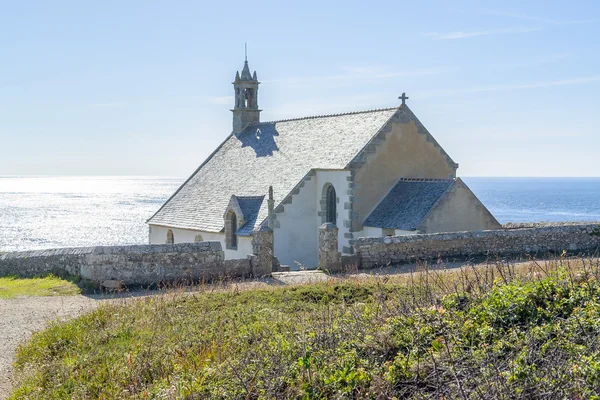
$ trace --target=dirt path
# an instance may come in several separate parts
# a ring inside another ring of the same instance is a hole
[[[99,301],[83,296],[60,296],[58,297],[28,297],[6,300],[0,300],[0,400],[9,396],[12,385],[12,366],[17,346],[29,338],[33,332],[44,328],[49,322],[58,318],[63,319],[75,316],[96,307]]]

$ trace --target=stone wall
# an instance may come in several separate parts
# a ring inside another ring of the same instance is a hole
[[[11,276],[30,277],[42,274],[53,273],[67,273],[71,275],[80,275],[80,270],[81,260],[94,251],[94,247],[82,247],[80,248],[66,248],[32,251],[15,252],[0,254],[0,276]]]
[[[338,229],[336,225],[332,223],[325,223],[319,227],[318,237],[319,257],[319,269],[331,272],[338,272],[342,270],[341,255],[338,249]]]
[[[222,277],[245,277],[254,275],[253,267],[260,276],[271,274],[272,248],[259,247],[259,254],[240,259],[226,260],[220,242],[201,242],[168,245],[100,246],[95,247],[54,249],[50,250],[7,253],[0,256],[0,276],[10,275],[28,277],[50,273],[66,273],[96,282],[117,281],[126,285],[148,285],[167,282],[211,280]],[[272,232],[263,232],[262,243],[272,243]],[[269,265],[263,265],[267,259]],[[256,261],[251,265],[251,258]],[[269,233],[271,238],[265,238]]]
[[[244,258],[242,267],[225,264],[224,253],[219,242],[201,242],[197,243],[185,243],[170,245],[112,246],[101,246],[93,248],[92,252],[84,257],[80,265],[80,277],[96,282],[112,280],[120,281],[126,285],[140,285],[145,286],[163,282],[192,281],[210,280],[223,276],[249,276],[251,272],[249,261]]]
[[[250,258],[250,262],[252,269],[252,273],[254,277],[270,276],[272,272],[274,255],[273,250],[273,231],[267,226],[263,226],[254,231],[252,239],[253,249],[253,254]]]
[[[486,231],[443,233],[375,238],[361,238],[356,241],[355,247],[361,268],[365,268],[433,259],[468,259],[474,257],[501,257],[550,253],[559,254],[564,250],[573,254],[594,253],[600,249],[600,237],[591,233],[599,227],[597,223],[590,223],[513,229],[503,229]]]

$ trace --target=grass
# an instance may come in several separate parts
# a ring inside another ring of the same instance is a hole
[[[41,278],[33,278],[23,279],[12,277],[0,277],[0,299],[9,299],[24,296],[66,296],[79,294],[80,290],[77,285],[69,281],[53,276],[49,276]]]
[[[600,262],[596,259],[562,259],[519,266],[499,263],[483,267],[444,271],[429,270],[395,277],[357,279],[279,288],[172,294],[106,304],[91,313],[65,323],[56,323],[39,333],[17,351],[18,384],[11,399],[117,398],[132,399],[216,399],[437,398],[480,399],[491,398],[598,398],[600,382]]]

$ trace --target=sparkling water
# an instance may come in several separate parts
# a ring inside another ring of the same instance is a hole
[[[182,183],[183,179],[154,178],[150,177],[85,177],[11,176],[0,178],[0,251],[7,251],[99,245],[134,244],[148,244],[148,228],[145,222]],[[462,178],[497,218],[501,222],[562,221],[600,221],[600,178]]]
[[[148,244],[148,228],[145,223],[184,180],[143,177],[28,177],[0,177],[0,251],[26,250],[59,247],[73,247],[97,245],[140,244]]]

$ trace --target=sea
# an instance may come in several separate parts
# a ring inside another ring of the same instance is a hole
[[[24,176],[0,176],[0,252],[99,245],[148,244],[148,228],[145,221],[150,218],[183,182],[184,178],[128,177]],[[537,222],[600,221],[600,178],[500,178],[468,177],[462,179],[497,218],[501,223],[516,222]]]

